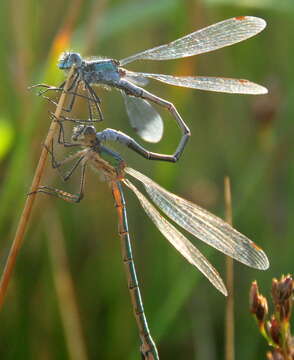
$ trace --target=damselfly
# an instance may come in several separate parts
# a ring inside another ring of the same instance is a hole
[[[263,30],[266,25],[264,20],[256,17],[246,16],[240,16],[223,21],[192,33],[167,44],[143,51],[119,61],[113,59],[97,58],[85,59],[77,52],[66,52],[61,55],[58,66],[61,70],[68,70],[75,64],[75,72],[70,91],[72,97],[66,110],[71,111],[80,87],[86,90],[88,102],[90,120],[95,121],[95,116],[102,121],[102,115],[100,107],[100,101],[92,86],[101,85],[119,89],[123,95],[128,115],[132,126],[145,141],[157,142],[161,139],[163,132],[163,123],[160,115],[148,102],[154,103],[168,110],[177,122],[182,132],[182,136],[174,155],[158,154],[149,158],[174,162],[178,160],[182,153],[190,135],[189,129],[173,104],[141,88],[146,85],[149,78],[173,85],[203,90],[242,94],[266,94],[268,89],[247,80],[217,77],[189,76],[177,76],[129,71],[121,67],[136,60],[167,60],[187,57],[212,51],[231,45],[249,38]],[[43,94],[49,90],[62,90],[63,84],[58,88],[38,83],[35,87],[46,87],[39,94]]]
[[[53,149],[48,149],[52,157],[52,165],[59,170],[64,180],[68,180],[77,168],[81,164],[81,174],[80,189],[77,195],[47,186],[41,186],[37,191],[59,197],[70,202],[78,202],[83,198],[86,166],[89,165],[100,172],[109,184],[112,190],[118,214],[119,224],[119,233],[122,244],[122,255],[135,317],[137,322],[142,343],[141,352],[144,359],[158,359],[158,353],[154,342],[151,337],[144,311],[143,305],[134,264],[128,228],[126,208],[122,186],[124,185],[134,192],[144,210],[159,230],[174,247],[192,264],[198,268],[219,291],[227,296],[227,290],[218,272],[190,241],[173,225],[164,218],[130,180],[127,176],[131,176],[143,184],[146,191],[152,200],[163,213],[186,231],[225,254],[251,267],[264,270],[270,266],[266,255],[256,244],[221,219],[191,202],[184,199],[166,190],[138,171],[128,167],[118,153],[103,145],[105,141],[116,141],[124,145],[128,145],[134,141],[128,136],[121,132],[111,129],[106,129],[100,132],[96,132],[95,127],[88,125],[79,125],[73,128],[72,142],[65,142],[62,123],[60,123],[60,131],[58,141],[65,146],[80,146],[84,148],[60,162],[56,160]],[[71,161],[75,162],[65,175],[61,171],[61,167]],[[136,150],[136,145],[130,147]],[[138,151],[141,155],[143,151]]]

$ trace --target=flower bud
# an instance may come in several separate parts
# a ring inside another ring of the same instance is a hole
[[[276,345],[281,346],[281,339],[282,337],[280,324],[278,320],[273,316],[272,316],[271,320],[267,322],[267,331],[270,336],[272,340]]]
[[[285,276],[281,276],[281,280],[273,279],[272,284],[272,294],[273,300],[275,307],[276,312],[279,314],[281,321],[285,320],[288,321],[290,317],[291,313],[292,305],[292,300],[291,298],[293,293],[294,287],[294,282],[291,276],[287,274],[286,278]]]
[[[250,291],[249,299],[250,307],[250,312],[254,314],[259,323],[261,326],[264,322],[265,318],[268,313],[268,308],[267,299],[263,296],[259,294],[259,291],[258,286],[256,281],[255,280],[252,284]]]

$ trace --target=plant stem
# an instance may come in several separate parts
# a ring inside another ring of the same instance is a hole
[[[48,154],[47,149],[51,145],[58,126],[56,119],[59,119],[66,99],[67,94],[66,93],[69,87],[71,77],[74,71],[74,67],[72,67],[70,71],[55,111],[55,116],[52,121],[46,138],[44,144],[37,167],[35,172],[30,190],[31,195],[28,195],[18,224],[16,232],[3,272],[0,283],[0,310],[1,310],[7,290],[8,285],[14,268],[17,256],[23,241],[24,235],[26,230],[33,206],[36,195],[35,193],[39,186],[45,167]]]
[[[226,311],[225,332],[226,336],[225,355],[225,360],[234,360],[235,356],[234,339],[234,277],[233,258],[226,256],[226,285],[228,290],[228,294],[226,306]],[[230,179],[226,176],[224,180],[224,186],[225,208],[225,220],[232,226],[232,207],[231,192]]]
[[[49,200],[49,209],[47,208],[46,217],[43,218],[44,224],[46,229],[47,239],[51,263],[53,279],[57,298],[57,302],[64,331],[64,335],[68,351],[69,360],[86,360],[88,359],[86,347],[84,339],[76,294],[71,274],[66,251],[65,240],[63,234],[62,226],[54,208],[53,209],[51,200]]]

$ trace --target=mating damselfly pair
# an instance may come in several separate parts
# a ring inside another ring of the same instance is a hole
[[[47,151],[51,154],[52,166],[58,170],[64,180],[69,180],[78,167],[81,166],[81,173],[80,188],[78,194],[74,194],[48,186],[42,186],[36,191],[50,195],[54,195],[68,202],[79,202],[84,196],[85,173],[88,165],[100,172],[111,188],[118,214],[119,228],[123,261],[127,277],[128,287],[139,332],[142,343],[141,348],[141,354],[144,359],[159,359],[157,348],[151,336],[145,314],[133,258],[128,226],[126,207],[122,185],[133,191],[146,213],[158,229],[186,260],[198,268],[219,291],[227,296],[227,290],[219,274],[206,258],[202,254],[178,229],[163,217],[159,211],[155,208],[130,180],[127,176],[131,176],[143,184],[147,193],[157,207],[168,217],[186,231],[225,254],[251,267],[265,271],[269,266],[267,256],[256,244],[221,219],[193,203],[167,191],[149,178],[138,171],[126,166],[124,161],[118,153],[105,146],[103,142],[116,141],[124,145],[128,145],[130,138],[124,133],[111,129],[106,129],[100,132],[96,132],[94,126],[80,124],[73,129],[71,142],[65,141],[64,136],[63,123],[59,120],[54,120],[59,122],[60,127],[58,142],[66,147],[82,147],[83,149],[60,161],[56,159],[53,147]],[[62,166],[73,161],[72,167],[64,175],[61,170]],[[69,120],[63,117],[62,121]]]
[[[204,90],[246,94],[263,94],[268,91],[261,86],[246,80],[211,77],[187,77],[133,72],[121,67],[136,60],[164,60],[181,58],[211,51],[242,41],[260,32],[265,26],[264,20],[258,18],[245,16],[229,19],[183,37],[168,44],[147,50],[119,61],[111,59],[84,59],[79,53],[69,52],[62,55],[59,62],[59,69],[68,70],[74,65],[75,69],[70,88],[67,93],[70,105],[62,110],[72,112],[77,95],[88,101],[89,117],[79,121],[80,124],[74,127],[71,141],[65,141],[64,121],[77,122],[73,118],[62,117],[56,120],[60,127],[58,142],[65,147],[81,146],[83,149],[61,161],[57,160],[53,146],[48,150],[51,155],[53,167],[59,170],[64,180],[69,180],[78,168],[81,168],[80,191],[75,194],[47,186],[42,186],[36,191],[57,196],[69,202],[79,202],[84,196],[85,172],[88,165],[100,171],[110,186],[114,197],[119,219],[119,232],[122,244],[122,254],[128,281],[128,286],[142,343],[141,352],[144,359],[158,359],[158,352],[150,333],[145,315],[133,259],[127,220],[126,206],[123,191],[124,185],[135,194],[144,210],[159,230],[167,239],[189,262],[197,267],[219,291],[226,295],[227,291],[219,274],[203,255],[196,248],[176,227],[166,220],[129,179],[130,176],[142,183],[153,202],[165,215],[188,232],[227,255],[251,267],[263,270],[268,269],[269,263],[264,252],[250,240],[221,219],[198,206],[166,190],[141,173],[127,166],[120,154],[105,146],[105,142],[117,142],[130,148],[146,158],[154,160],[177,161],[181,155],[190,135],[190,131],[173,104],[146,91],[144,87],[150,78],[174,85]],[[106,85],[120,90],[123,94],[131,125],[144,140],[157,143],[163,135],[163,123],[160,115],[148,102],[154,103],[167,109],[176,120],[182,131],[182,138],[174,154],[168,155],[150,152],[126,134],[113,129],[107,129],[97,132],[93,126],[85,123],[93,123],[103,119],[99,98],[94,89],[94,85]],[[46,85],[36,85],[46,87],[40,92],[43,97],[48,90],[63,91],[63,84],[58,88]],[[73,165],[67,173],[62,174],[62,166],[72,161]]]
[[[85,59],[77,52],[66,52],[61,55],[58,65],[61,70],[69,70],[74,64],[75,72],[69,92],[71,97],[66,112],[72,110],[77,95],[85,97],[88,101],[89,117],[90,121],[98,121],[103,119],[100,107],[100,100],[93,87],[101,85],[120,90],[123,95],[130,123],[142,139],[146,141],[156,143],[162,138],[163,130],[163,124],[161,116],[149,102],[156,104],[168,110],[175,119],[182,132],[182,137],[173,155],[150,153],[149,158],[153,160],[159,160],[175,162],[179,159],[186,145],[190,135],[190,130],[173,104],[149,92],[142,87],[148,84],[148,79],[154,79],[172,85],[210,91],[240,94],[267,94],[267,88],[243,79],[238,79],[218,77],[196,76],[177,76],[129,71],[122,66],[138,60],[166,60],[182,58],[209,52],[243,41],[259,33],[265,28],[266,24],[264,20],[256,17],[246,16],[240,16],[223,21],[194,32],[167,44],[143,51],[119,61],[113,59],[97,58]],[[46,92],[53,90],[62,90],[64,83],[57,87],[40,84],[34,87],[44,87],[40,94],[44,96]],[[81,95],[82,88],[86,91],[86,95]]]

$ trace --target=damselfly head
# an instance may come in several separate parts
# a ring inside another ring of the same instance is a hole
[[[80,54],[79,53],[69,52],[65,52],[63,53],[62,53],[59,59],[58,64],[59,69],[65,70],[70,69],[74,64],[77,67],[81,66],[82,62],[82,58]]]
[[[96,135],[96,130],[94,126],[84,125],[79,125],[73,128],[72,139],[73,142],[77,142],[81,144],[86,146],[90,146],[97,142]]]

